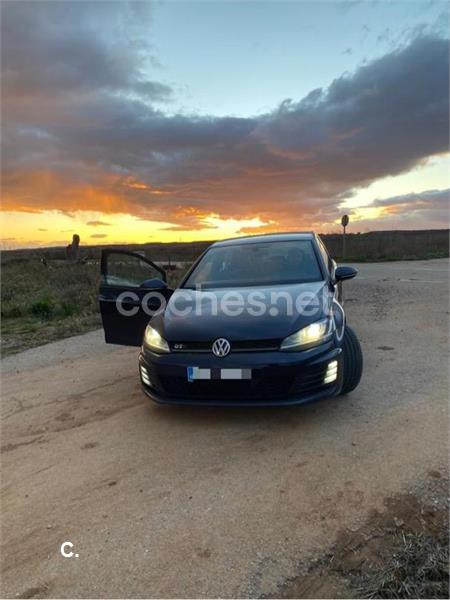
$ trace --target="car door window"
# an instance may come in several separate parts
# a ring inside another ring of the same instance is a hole
[[[123,252],[109,252],[106,258],[106,271],[103,275],[105,285],[132,287],[141,287],[144,282],[149,280],[156,279],[163,280],[162,272],[158,269],[157,265],[153,265],[145,260],[141,260],[136,254],[127,254]],[[144,252],[141,257],[145,259]]]

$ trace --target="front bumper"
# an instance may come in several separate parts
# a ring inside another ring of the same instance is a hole
[[[338,395],[342,386],[342,350],[332,342],[301,352],[234,352],[223,358],[217,358],[208,353],[174,353],[159,355],[143,348],[139,358],[140,367],[144,365],[151,382],[150,386],[141,381],[144,392],[154,401],[165,404],[222,406],[277,406],[302,404]],[[212,380],[187,382],[187,368],[191,366],[213,369],[218,368],[239,368],[252,370],[252,380]],[[333,383],[324,384],[325,374],[329,363],[335,359],[338,363],[337,379]]]

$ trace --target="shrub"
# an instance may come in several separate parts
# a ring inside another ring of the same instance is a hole
[[[75,305],[69,302],[62,302],[60,306],[61,308],[61,312],[64,317],[72,316],[73,315],[77,312],[77,309]]]
[[[31,313],[36,316],[47,319],[52,317],[54,310],[54,305],[52,301],[48,298],[44,298],[35,302],[31,305]]]

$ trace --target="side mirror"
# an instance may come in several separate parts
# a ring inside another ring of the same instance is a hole
[[[152,289],[166,289],[168,284],[164,281],[160,279],[156,278],[152,278],[152,279],[145,280],[140,286],[141,288]]]
[[[335,277],[335,281],[338,282],[351,279],[355,277],[357,275],[358,271],[354,268],[350,266],[340,266],[335,269],[334,275]]]

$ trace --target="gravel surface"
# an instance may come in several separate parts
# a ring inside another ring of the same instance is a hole
[[[360,387],[348,396],[297,408],[255,410],[159,407],[150,403],[140,390],[137,371],[137,350],[104,345],[102,332],[95,332],[32,349],[2,361],[2,582],[1,597],[256,597],[274,590],[281,582],[294,575],[298,562],[321,554],[334,544],[341,531],[356,529],[373,509],[381,509],[387,497],[419,484],[434,471],[448,471],[448,260],[359,264],[360,276],[345,285],[347,317],[361,339],[366,365]],[[66,541],[74,543],[72,558],[62,558],[59,547]]]

